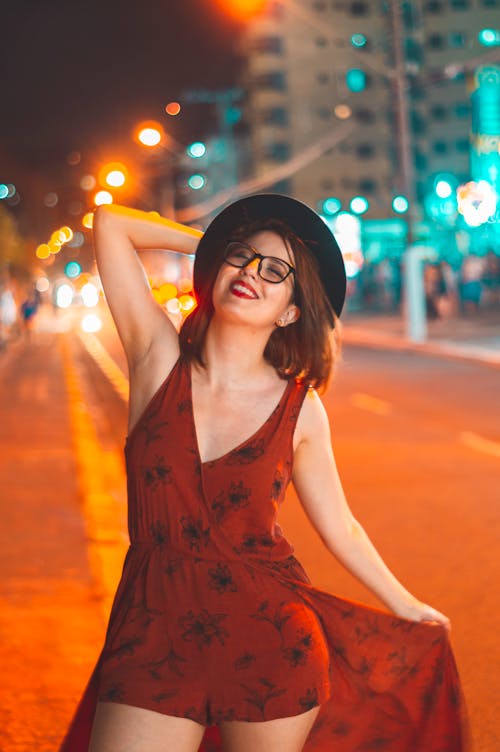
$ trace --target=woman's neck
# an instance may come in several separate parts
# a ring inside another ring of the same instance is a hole
[[[208,327],[203,354],[209,383],[215,387],[222,383],[227,387],[232,385],[237,386],[263,376],[270,367],[264,359],[264,352],[270,333],[257,329],[252,329],[247,326],[237,326],[232,323],[219,322],[214,316]]]

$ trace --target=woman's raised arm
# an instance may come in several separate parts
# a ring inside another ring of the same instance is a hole
[[[100,206],[95,212],[93,229],[96,260],[106,298],[129,362],[129,367],[133,368],[144,359],[156,342],[161,342],[163,347],[178,349],[178,337],[175,328],[162,308],[153,298],[144,269],[138,257],[137,250],[161,249],[190,254],[194,254],[202,232],[154,214],[115,205]]]

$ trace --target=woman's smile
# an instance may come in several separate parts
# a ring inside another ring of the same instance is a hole
[[[253,299],[257,299],[259,297],[256,292],[250,284],[240,279],[231,283],[230,288],[230,292],[234,295],[241,298]]]

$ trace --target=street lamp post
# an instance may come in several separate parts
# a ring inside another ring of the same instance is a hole
[[[401,0],[391,0],[390,5],[394,62],[394,74],[391,80],[395,98],[397,131],[399,176],[400,187],[408,202],[407,244],[403,259],[405,300],[404,298],[406,335],[410,341],[423,342],[427,337],[427,326],[423,275],[424,271],[422,255],[418,247],[413,244],[414,237],[413,231],[417,218],[417,210],[413,162],[410,133],[407,78],[403,36]]]

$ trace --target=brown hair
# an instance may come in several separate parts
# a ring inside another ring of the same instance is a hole
[[[300,379],[323,391],[328,384],[334,362],[340,351],[339,335],[340,323],[333,311],[320,279],[317,261],[307,245],[281,220],[266,219],[252,222],[236,229],[228,240],[244,240],[261,231],[270,231],[279,235],[291,248],[296,272],[293,297],[293,301],[300,310],[300,316],[294,323],[284,327],[277,327],[270,336],[264,352],[265,360],[275,368],[280,377],[286,379]],[[223,261],[224,248],[217,248],[206,286],[196,308],[184,322],[180,332],[180,350],[188,360],[195,360],[204,367],[202,354],[206,333],[213,314],[212,292],[219,269]]]

